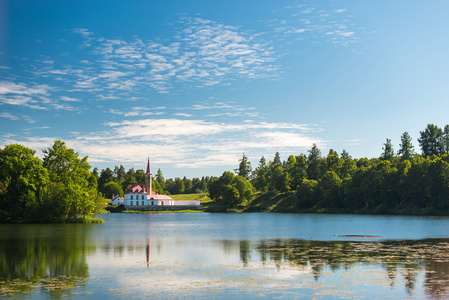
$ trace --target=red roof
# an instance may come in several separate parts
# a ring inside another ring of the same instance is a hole
[[[144,187],[143,188],[143,184],[139,183],[135,183],[124,193],[129,194],[137,194],[146,193],[146,191]]]

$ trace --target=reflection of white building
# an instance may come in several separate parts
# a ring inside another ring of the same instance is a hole
[[[175,201],[170,197],[166,195],[162,195],[155,193],[152,189],[152,175],[150,165],[150,159],[148,158],[147,168],[146,175],[146,181],[144,186],[142,183],[136,183],[129,188],[125,193],[124,199],[124,203],[125,209],[145,210],[149,210],[156,209],[159,207],[172,206],[201,206],[201,201]]]

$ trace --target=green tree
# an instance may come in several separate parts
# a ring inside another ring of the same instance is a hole
[[[404,160],[409,160],[415,155],[414,148],[411,137],[409,136],[408,132],[404,132],[401,136],[401,141],[400,148],[398,151],[398,155]]]
[[[156,174],[155,179],[159,184],[162,190],[165,190],[166,189],[166,185],[165,180],[162,173],[161,169],[159,168]]]
[[[256,168],[255,173],[256,177],[254,182],[254,186],[259,190],[262,191],[266,191],[268,187],[268,167],[265,160],[264,156],[262,156],[259,162],[259,166]]]
[[[103,194],[105,193],[104,188],[104,186],[108,183],[112,181],[114,181],[113,171],[109,168],[105,168],[107,169],[101,171],[98,181],[98,190]]]
[[[14,221],[18,221],[22,218],[26,204],[30,200],[29,197],[33,197],[33,199],[39,200],[41,190],[45,187],[49,179],[47,170],[43,167],[40,159],[34,156],[35,151],[19,144],[12,144],[4,147],[4,149],[0,149],[0,188],[1,186],[0,198],[0,219],[10,218]]]
[[[428,124],[425,130],[420,132],[420,138],[418,139],[422,152],[424,156],[440,155],[444,153],[443,138],[443,131],[437,126],[433,124]]]
[[[275,156],[273,160],[273,164],[276,166],[282,166],[282,163],[280,157],[279,152],[277,152],[276,151]]]
[[[115,167],[114,173],[118,181],[121,182],[124,178],[126,174],[126,171],[124,167],[122,166],[124,165],[120,165],[120,167]]]
[[[314,180],[318,180],[320,177],[321,154],[321,152],[315,143],[314,143],[312,147],[308,152],[309,152],[307,163],[308,163],[307,174],[309,179]]]
[[[142,169],[138,169],[135,173],[135,178],[136,182],[141,183],[145,183],[146,179],[146,174],[144,170]]]
[[[183,179],[183,180],[185,188],[185,193],[192,193],[193,184],[191,179],[188,179],[185,175]]]
[[[67,147],[64,141],[56,140],[52,148],[44,149],[43,165],[48,171],[50,180],[55,183],[60,183],[64,185],[66,197],[60,200],[65,204],[65,212],[59,217],[62,219],[90,215],[95,212],[96,206],[97,192],[89,187],[90,167],[91,167],[87,161],[87,156],[83,158],[78,158],[79,154],[72,149]]]
[[[343,149],[341,154],[340,155],[341,158],[343,159],[347,159],[351,158],[351,157],[348,152],[344,149]]]
[[[306,171],[307,169],[307,159],[305,155],[301,155],[294,157],[291,155],[288,159],[287,164],[287,168],[286,170],[289,176],[290,182],[290,187],[292,190],[296,190],[298,186],[302,183],[302,181],[306,179],[307,175]]]
[[[183,194],[185,190],[185,188],[184,181],[178,177],[176,177],[175,180],[175,194]]]
[[[118,195],[121,197],[125,196],[124,195],[122,188],[117,182],[112,181],[108,183],[107,183],[104,188],[105,193],[105,197],[111,199],[112,197],[112,195]]]
[[[252,170],[250,161],[248,159],[243,152],[243,156],[242,159],[239,160],[239,168],[235,170],[238,175],[243,177],[249,180]]]
[[[443,140],[443,153],[445,154],[449,154],[449,125],[447,125],[444,127]]]
[[[387,138],[382,149],[383,151],[382,155],[382,159],[386,160],[391,161],[394,156],[394,152],[392,144],[390,139]]]

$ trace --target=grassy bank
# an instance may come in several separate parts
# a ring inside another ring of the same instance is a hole
[[[235,207],[229,207],[223,204],[210,200],[204,203],[205,212],[229,212],[233,213],[242,212],[267,212],[290,213],[309,213],[332,214],[360,214],[383,215],[404,215],[427,216],[449,216],[449,210],[437,210],[430,208],[419,208],[413,207],[397,209],[389,209],[383,205],[371,210],[365,208],[363,209],[355,210],[344,208],[334,208],[330,207],[326,208],[320,207],[305,208],[297,207],[297,197],[296,193],[291,191],[291,192],[282,193],[276,192],[256,192],[249,201]]]

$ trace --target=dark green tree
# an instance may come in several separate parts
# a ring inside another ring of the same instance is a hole
[[[34,156],[35,151],[19,144],[12,144],[4,147],[4,149],[0,149],[0,220],[10,219],[14,221],[18,221],[22,219],[27,203],[33,200],[38,201],[40,196],[40,192],[44,189],[48,182],[49,178],[47,170],[43,167],[40,159]]]
[[[185,188],[184,181],[178,177],[176,177],[175,180],[175,194],[183,194],[185,192]]]
[[[142,169],[138,169],[137,171],[136,169],[135,178],[136,182],[141,183],[145,183],[146,179],[146,174],[144,170]]]
[[[105,168],[107,169],[101,171],[98,181],[98,189],[103,195],[104,193],[104,186],[108,183],[112,181],[114,181],[113,171],[109,168]]]
[[[351,158],[351,157],[348,152],[344,149],[343,149],[341,154],[340,155],[341,158],[343,159],[347,159]]]
[[[117,182],[111,181],[104,186],[104,193],[105,197],[111,199],[112,197],[112,195],[118,195],[121,197],[125,196],[124,195],[124,193],[121,187]]]
[[[394,156],[394,152],[392,144],[390,139],[387,138],[382,149],[383,151],[381,156],[383,160],[386,160],[391,161]]]
[[[440,155],[444,153],[443,136],[443,131],[437,126],[433,124],[428,124],[425,130],[420,132],[420,138],[417,139],[420,145],[422,152],[424,156]]]
[[[268,167],[265,159],[263,155],[259,162],[259,166],[256,168],[255,173],[256,177],[254,182],[254,186],[259,190],[262,191],[266,191],[268,187]]]
[[[404,160],[409,160],[415,156],[414,147],[412,143],[412,140],[408,133],[409,132],[404,132],[401,136],[401,141],[400,148],[398,151],[398,155]]]
[[[159,168],[156,174],[155,179],[159,184],[163,191],[164,190],[166,189],[166,185],[165,180],[162,173],[161,169]]]
[[[250,161],[248,159],[243,152],[243,156],[242,159],[239,160],[239,168],[235,170],[238,175],[243,177],[249,180],[252,170]]]
[[[449,125],[447,125],[444,127],[443,140],[443,153],[445,154],[449,154]]]
[[[308,179],[314,180],[318,180],[320,178],[321,152],[315,143],[314,143],[311,149],[308,151],[309,153],[307,161],[308,165],[307,171]]]
[[[280,158],[279,152],[277,152],[276,151],[275,156],[273,160],[273,164],[276,166],[282,166],[282,162]]]

